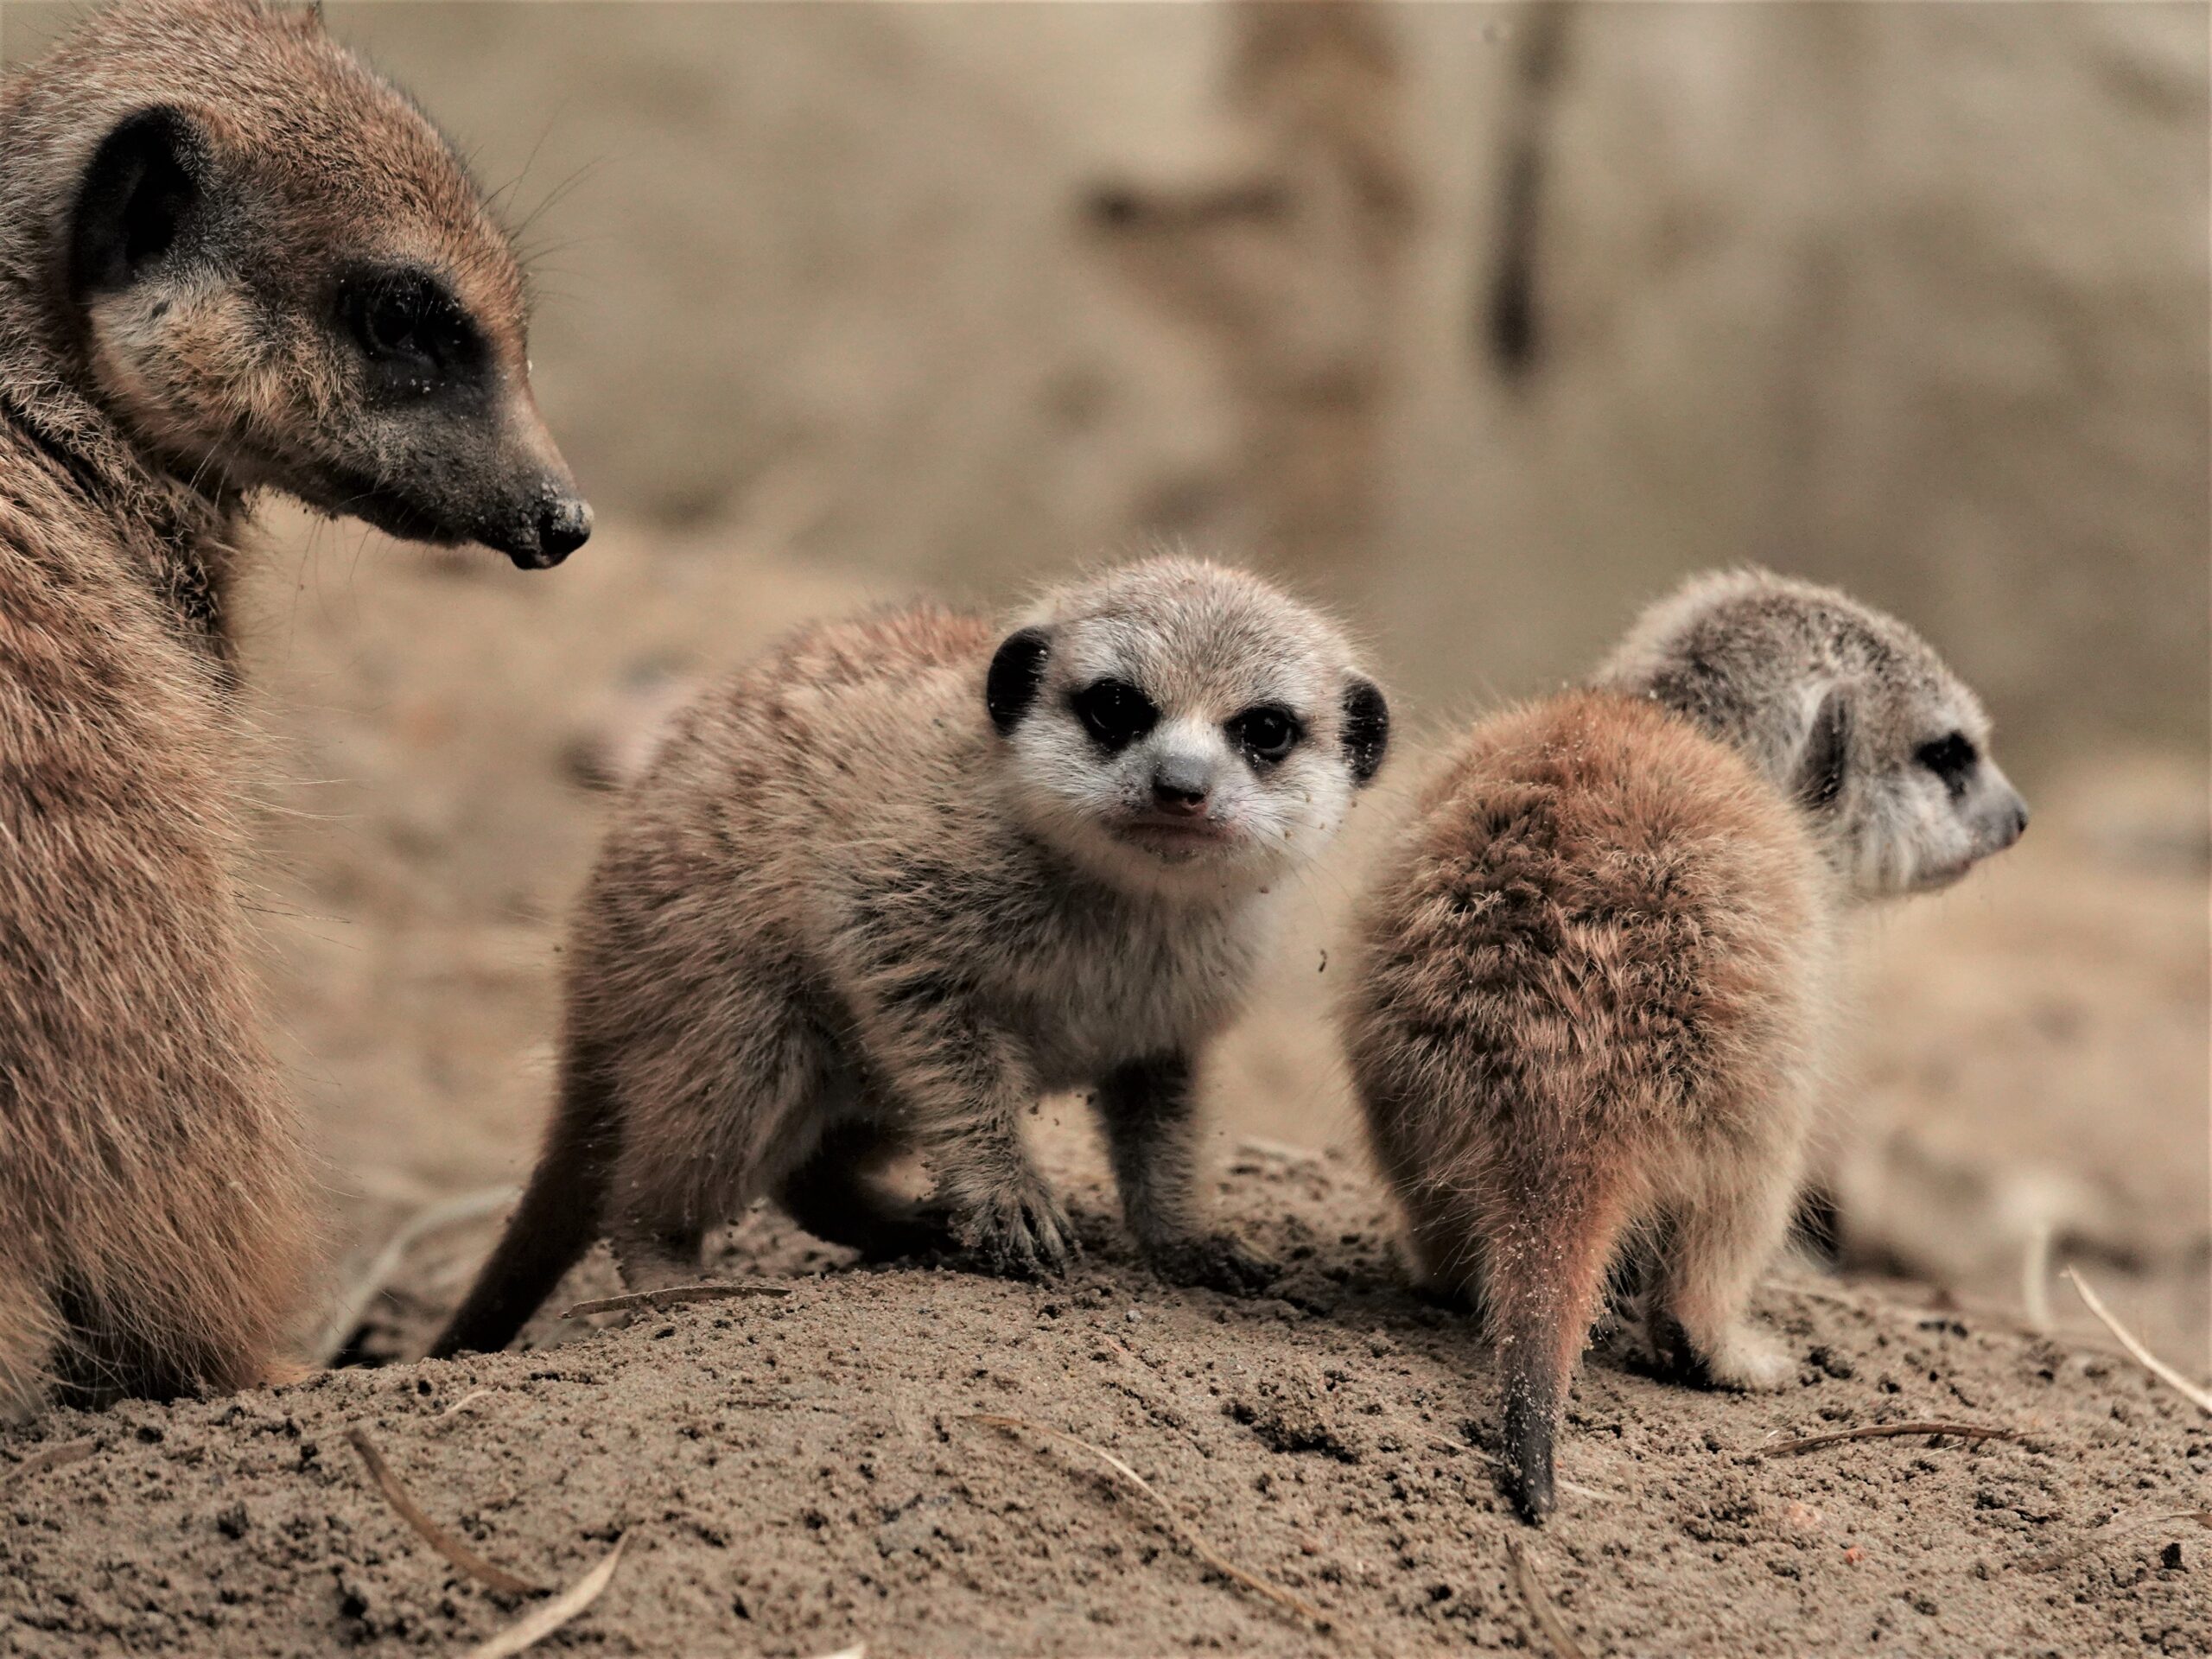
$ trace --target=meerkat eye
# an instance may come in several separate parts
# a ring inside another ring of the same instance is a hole
[[[1158,722],[1158,710],[1139,689],[1125,681],[1104,677],[1076,692],[1070,702],[1074,712],[1093,738],[1109,752],[1120,750],[1144,736]]]
[[[1974,742],[1961,733],[1955,731],[1943,737],[1923,744],[1915,751],[1914,759],[1916,765],[1935,774],[1954,795],[1961,793],[1980,756]]]
[[[1260,705],[1243,711],[1226,722],[1224,728],[1232,743],[1253,763],[1272,765],[1283,760],[1300,740],[1303,731],[1296,717],[1288,710],[1275,705]]]
[[[346,285],[343,305],[346,320],[363,354],[373,364],[406,377],[416,385],[468,368],[480,353],[480,340],[463,309],[439,282],[419,271],[379,274]]]

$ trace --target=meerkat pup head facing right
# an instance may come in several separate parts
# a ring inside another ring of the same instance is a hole
[[[1416,1271],[1481,1309],[1497,1344],[1503,1382],[1505,1484],[1522,1516],[1539,1522],[1553,1507],[1555,1428],[1616,1259],[1630,1239],[1643,1240],[1651,1264],[1645,1308],[1654,1351],[1681,1375],[1727,1388],[1779,1388],[1796,1372],[1791,1357],[1745,1318],[1752,1287],[1786,1235],[1818,1088],[1839,918],[1859,900],[1942,887],[2022,833],[2026,809],[1988,754],[1988,722],[1972,696],[1904,625],[1830,590],[1753,572],[1702,578],[1646,613],[1591,685],[1482,721],[1454,751],[1378,869],[1359,911],[1360,962],[1344,1013],[1348,1051],[1374,1154],[1401,1207]]]
[[[591,516],[537,410],[530,382],[524,283],[509,245],[451,147],[414,105],[325,36],[316,9],[277,10],[252,0],[123,0],[9,82],[0,138],[0,285],[19,290],[0,314],[0,354],[30,379],[78,388],[136,451],[208,494],[272,488],[413,540],[486,543],[527,569],[556,564],[588,537]]]
[[[1697,576],[1643,614],[1596,676],[1593,684],[1660,702],[1738,750],[1808,807],[1824,849],[1855,899],[1877,899],[1943,887],[2018,838],[2027,824],[2027,807],[1990,753],[1990,721],[1975,696],[1911,628],[1835,590],[1751,569]]]

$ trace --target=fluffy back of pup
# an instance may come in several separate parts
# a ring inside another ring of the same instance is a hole
[[[1510,1485],[1531,1519],[1549,1508],[1554,1427],[1621,1239],[1683,1194],[1730,1177],[1708,1163],[1777,1158],[1802,1094],[1777,1071],[1797,1065],[1808,1048],[1834,885],[1800,815],[1737,753],[1650,702],[1580,691],[1516,710],[1479,725],[1424,793],[1413,822],[1376,872],[1359,922],[1363,958],[1345,1014],[1349,1050],[1376,1160],[1403,1211],[1415,1264],[1432,1282],[1481,1305],[1501,1352]]]

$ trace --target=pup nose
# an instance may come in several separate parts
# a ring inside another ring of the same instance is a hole
[[[2007,847],[2017,842],[2024,832],[2029,822],[2030,813],[2024,800],[2015,795],[2007,821],[2007,828],[2004,843]]]
[[[588,504],[578,496],[556,496],[542,507],[537,524],[537,568],[549,568],[556,565],[588,539],[593,529],[593,515]]]
[[[1155,772],[1152,785],[1153,798],[1156,810],[1173,816],[1195,817],[1204,812],[1207,804],[1208,790],[1205,779],[1194,772],[1172,767],[1163,767]]]

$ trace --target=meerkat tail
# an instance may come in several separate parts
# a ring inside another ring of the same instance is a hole
[[[1554,1440],[1573,1373],[1599,1308],[1624,1219],[1622,1172],[1600,1169],[1582,1171],[1576,1180],[1561,1180],[1556,1173],[1506,1187],[1508,1219],[1486,1243],[1485,1290],[1491,1326],[1499,1349],[1503,1391],[1503,1457],[1506,1494],[1525,1522],[1540,1525],[1554,1506]]]
[[[442,1358],[469,1351],[496,1352],[505,1347],[600,1236],[619,1122],[609,1084],[597,1069],[572,1060],[564,1065],[559,1106],[537,1166],[495,1249],[466,1298],[429,1350],[428,1357]]]

